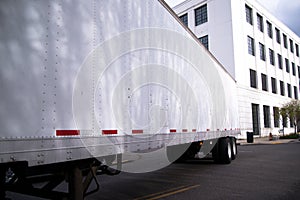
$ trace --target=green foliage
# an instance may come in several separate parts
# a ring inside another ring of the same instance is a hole
[[[299,135],[297,134],[289,134],[291,135],[280,136],[280,139],[298,139],[299,137]]]
[[[300,101],[296,100],[292,100],[292,101],[287,103],[282,106],[279,111],[283,118],[284,117],[288,117],[296,122],[300,121]]]
[[[285,104],[279,109],[279,113],[274,113],[274,117],[280,117],[281,114],[282,118],[283,119],[288,117],[295,125],[295,132],[296,134],[297,126],[297,122],[299,122],[300,120],[300,101],[298,100],[293,100]]]

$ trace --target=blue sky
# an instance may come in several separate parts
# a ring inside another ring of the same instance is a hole
[[[281,21],[285,24],[294,32],[300,37],[300,0],[256,0],[274,15]],[[164,0],[170,5],[168,6],[173,7],[178,4],[184,1],[185,0]]]

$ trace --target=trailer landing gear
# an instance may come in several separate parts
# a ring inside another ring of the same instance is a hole
[[[8,191],[49,199],[63,199],[82,200],[87,196],[98,191],[100,187],[96,175],[102,174],[115,175],[120,173],[121,167],[121,155],[117,155],[118,162],[117,169],[112,169],[103,165],[96,159],[89,159],[62,163],[49,165],[45,165],[37,167],[28,167],[26,162],[18,163],[10,163],[5,166],[0,166],[0,199],[5,199],[5,192]],[[55,190],[59,185],[67,183],[68,190],[67,192],[63,192]],[[8,181],[9,177],[7,175],[8,170],[12,171],[15,177],[15,181]],[[91,190],[90,187],[92,182],[96,183]]]

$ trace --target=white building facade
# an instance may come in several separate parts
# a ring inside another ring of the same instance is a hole
[[[242,137],[245,138],[247,131],[253,131],[254,135],[263,136],[268,136],[269,133],[278,134],[280,130],[284,128],[284,133],[290,133],[294,132],[294,125],[291,120],[274,117],[278,110],[283,104],[299,97],[300,63],[299,52],[300,38],[281,22],[277,19],[258,3],[253,0],[187,0],[173,8],[182,21],[189,27],[204,45],[219,61],[235,79],[237,83],[240,124],[242,132]]]

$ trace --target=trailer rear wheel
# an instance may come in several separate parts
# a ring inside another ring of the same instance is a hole
[[[232,154],[231,155],[231,159],[234,160],[235,159],[237,154],[237,149],[236,140],[233,136],[231,139],[230,137],[231,145],[231,150]]]
[[[232,159],[232,154],[231,139],[229,138],[220,138],[218,142],[215,146],[212,151],[214,161],[217,163],[224,164],[230,164]]]

